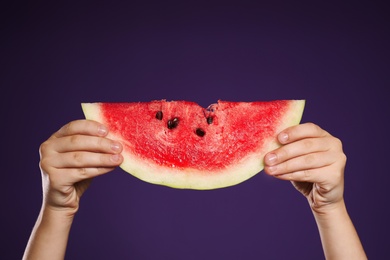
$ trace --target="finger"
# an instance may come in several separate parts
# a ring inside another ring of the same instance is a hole
[[[292,181],[294,186],[301,190],[304,186],[303,183],[314,183],[317,188],[321,190],[322,193],[327,192],[333,189],[341,183],[343,183],[343,174],[335,168],[330,169],[327,167],[321,167],[323,168],[310,169],[288,173],[288,174],[275,175],[275,177],[281,180],[285,180]],[[298,182],[300,187],[298,187]]]
[[[305,138],[316,137],[324,137],[330,134],[318,126],[312,123],[304,123],[306,124],[302,124],[290,127],[284,130],[280,133],[278,135],[278,139],[281,144],[285,144],[297,141]]]
[[[84,168],[75,168],[71,170],[72,171],[65,173],[72,177],[74,183],[84,180],[89,179],[102,175],[111,171],[115,169],[115,167],[88,167]]]
[[[318,152],[314,153],[311,153],[300,156],[294,158],[275,165],[270,165],[265,166],[265,170],[268,174],[273,175],[287,174],[299,171],[304,171],[312,169],[316,169],[328,166],[334,163],[338,159],[336,153],[330,152]]]
[[[107,153],[120,153],[122,150],[122,146],[119,142],[115,141],[102,137],[91,136],[81,135],[72,135],[70,136],[66,136],[55,140],[52,145],[52,149],[58,153],[62,153],[76,151],[85,151]]]
[[[57,138],[73,135],[80,134],[84,135],[103,136],[107,135],[108,131],[108,129],[103,125],[95,121],[89,120],[74,120],[76,121],[72,121],[60,128],[57,132],[52,135],[52,137]]]
[[[115,169],[115,167],[86,167],[84,168],[61,169],[57,169],[55,173],[51,175],[52,185],[59,185],[56,189],[60,189],[61,185],[72,185],[83,180],[90,179],[102,175],[111,171]]]
[[[287,144],[276,149],[265,155],[264,159],[264,163],[270,166],[278,164],[296,157],[304,155],[311,153],[322,152],[329,150],[333,142],[331,136],[323,138],[307,138],[296,141],[292,143]]]
[[[115,167],[121,164],[123,160],[122,154],[110,154],[98,153],[78,151],[74,152],[63,153],[55,158],[42,158],[42,164],[45,165],[45,160],[50,160],[50,166],[57,168],[78,168],[101,167]]]
[[[281,180],[285,180],[297,182],[314,183],[321,183],[325,181],[328,176],[326,174],[330,172],[324,166],[323,168],[309,169],[308,169],[282,174],[275,175],[273,176]]]

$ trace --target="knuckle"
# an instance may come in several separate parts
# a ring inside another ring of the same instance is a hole
[[[303,181],[306,181],[310,179],[311,175],[311,171],[308,169],[307,169],[303,171]]]
[[[283,173],[292,172],[290,171],[291,167],[291,162],[287,161],[287,162],[282,163],[277,166],[278,173],[279,172]]]
[[[315,162],[316,161],[316,157],[313,155],[308,155],[304,157],[304,163],[309,166],[313,165]]]
[[[39,150],[40,157],[39,166],[40,169],[45,171],[46,172],[52,167],[54,161],[53,158],[54,154],[47,152],[50,150],[48,146],[50,146],[50,144],[49,142],[45,142],[41,144]]]
[[[73,128],[73,122],[70,122],[68,123],[61,128],[60,131],[65,135],[67,135],[70,131],[71,133],[71,129]]]
[[[304,169],[306,170],[297,171],[292,173],[293,179],[300,182],[309,182],[311,179],[311,175],[312,175],[310,170],[308,169]]]
[[[322,133],[323,132],[322,128],[321,128],[317,125],[313,123],[310,123],[310,126],[313,132],[314,133],[318,134],[318,135]]]
[[[277,152],[276,155],[277,161],[281,162],[287,159],[289,155],[289,152],[283,147],[284,148],[280,148]]]
[[[315,124],[311,122],[307,122],[309,123],[306,123],[307,128],[308,126],[308,131],[312,133],[317,136],[319,136],[323,135],[324,131],[323,129],[316,124]]]
[[[69,141],[71,145],[72,145],[76,144],[80,142],[80,137],[77,135],[73,135],[69,137]]]
[[[103,138],[97,138],[96,143],[96,147],[99,148],[103,147],[105,143],[105,139]]]
[[[84,122],[83,120],[84,127],[84,131],[85,131],[92,135],[96,135],[96,129],[98,128],[99,124],[98,122],[91,120],[85,120]]]
[[[311,122],[307,122],[306,125],[309,127],[314,128],[316,125],[315,124]]]
[[[333,140],[334,144],[335,142],[335,147],[336,147],[341,150],[343,149],[343,145],[341,140],[338,138],[334,137]]]
[[[305,139],[303,140],[303,144],[306,150],[307,148],[308,150],[312,148],[313,146],[313,140],[309,139]]]
[[[49,166],[48,160],[49,161],[46,157],[43,157],[39,162],[39,168],[42,170],[46,172]]]
[[[340,159],[343,164],[345,164],[347,160],[347,157],[345,153],[343,153],[340,155]]]
[[[103,165],[108,165],[112,164],[112,161],[110,159],[110,155],[102,154],[101,153],[100,160],[100,164]]]
[[[83,161],[83,157],[81,153],[79,152],[74,152],[72,157],[73,157],[74,162],[75,160],[76,165],[81,165]]]
[[[329,142],[331,144],[332,150],[333,151],[339,154],[341,158],[342,158],[346,157],[343,150],[343,146],[342,142],[339,138],[333,137],[332,138]]]
[[[46,151],[50,150],[50,143],[48,140],[44,142],[40,145],[39,150],[39,154],[42,156],[46,154]]]
[[[78,173],[82,176],[86,176],[88,173],[88,172],[87,168],[81,167],[79,168],[77,168]]]

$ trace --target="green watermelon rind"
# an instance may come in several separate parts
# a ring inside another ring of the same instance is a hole
[[[232,186],[238,184],[247,180],[263,170],[264,166],[263,159],[266,154],[280,146],[276,137],[278,133],[287,128],[296,125],[300,123],[305,105],[305,100],[289,100],[289,107],[284,115],[279,120],[279,124],[275,129],[275,133],[266,140],[264,140],[262,148],[249,154],[234,164],[228,165],[224,168],[220,170],[207,171],[190,168],[179,168],[156,165],[145,160],[139,158],[130,151],[124,149],[122,153],[124,160],[120,166],[123,170],[140,179],[147,182],[179,189],[188,189],[205,190],[214,189]],[[105,120],[101,113],[100,106],[101,103],[82,103],[82,109],[87,120],[93,120],[105,124]],[[118,134],[110,132],[106,137],[116,141],[124,139]]]

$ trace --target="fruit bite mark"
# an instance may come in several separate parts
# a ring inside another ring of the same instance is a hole
[[[289,101],[281,101],[244,103],[246,102],[226,102],[220,101],[206,109],[193,102],[181,101],[160,101],[133,103],[101,103],[101,112],[106,124],[110,127],[110,131],[123,139],[124,150],[134,154],[138,158],[165,167],[186,168],[211,171],[218,171],[239,162],[249,154],[257,153],[263,149],[264,143],[276,135],[275,131],[280,124],[279,120],[289,108]]]

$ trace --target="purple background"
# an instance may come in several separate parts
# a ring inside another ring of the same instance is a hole
[[[342,140],[348,158],[345,195],[348,208],[370,259],[388,259],[389,205],[388,185],[389,107],[387,87],[389,83],[389,52],[388,9],[376,1],[332,3],[327,1],[288,2],[224,4],[202,4],[198,1],[181,3],[131,1],[126,4],[71,4],[48,3],[25,2],[2,7],[1,24],[1,135],[5,144],[2,149],[1,259],[20,259],[41,204],[41,190],[38,149],[40,144],[65,123],[83,117],[80,102],[109,101],[146,101],[165,98],[169,100],[182,99],[195,101],[205,106],[219,99],[241,101],[283,99],[307,99],[303,122],[315,122]],[[230,188],[208,191],[178,190],[144,183],[117,168],[111,173],[96,179],[83,198],[71,232],[66,259],[322,259],[323,255],[315,223],[305,199],[288,183],[271,178],[262,173],[239,185]]]

